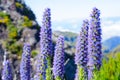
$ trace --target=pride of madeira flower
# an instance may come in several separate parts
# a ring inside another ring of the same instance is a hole
[[[80,33],[77,39],[76,47],[75,60],[76,66],[77,64],[76,76],[75,80],[82,80],[84,77],[84,79],[87,78],[87,65],[88,57],[87,59],[88,51],[88,29],[89,23],[88,25],[88,20],[84,20],[83,23]],[[84,73],[81,73],[82,72]]]
[[[2,76],[2,80],[13,80],[12,69],[10,63],[9,59],[8,61],[7,59],[5,62],[4,60],[3,71]]]
[[[95,69],[99,70],[101,66],[102,60],[101,61],[102,55],[101,46],[102,48],[101,43],[101,31],[100,20],[99,16],[100,18],[100,10],[96,9],[98,8],[93,8],[93,10],[91,14],[91,18],[89,28],[88,44],[88,58],[89,58],[87,66],[88,66],[88,80],[92,80],[93,76],[93,72]]]
[[[59,37],[56,44],[54,57],[53,66],[53,72],[55,79],[56,80],[63,80],[64,74],[64,37],[63,36],[59,36]]]
[[[7,54],[5,50],[4,58],[3,65],[2,78],[2,80],[13,80],[12,70],[10,62],[7,58]]]
[[[52,70],[51,67],[51,58],[53,54],[52,45],[52,36],[51,21],[51,16],[50,9],[48,8],[46,8],[44,14],[43,15],[43,19],[41,28],[40,33],[40,52],[37,57],[38,57],[37,60],[37,67],[36,76],[38,80],[40,79],[47,80],[51,80],[52,76],[51,71]]]
[[[29,44],[25,43],[23,49],[22,57],[20,65],[20,74],[21,80],[30,80],[31,76],[30,78],[31,67],[31,63],[30,61],[31,55],[31,48]]]

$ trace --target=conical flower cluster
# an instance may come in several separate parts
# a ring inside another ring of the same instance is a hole
[[[88,51],[88,27],[89,25],[88,20],[84,20],[83,23],[80,33],[80,34],[77,39],[76,49],[75,58],[75,62],[77,66],[77,68],[81,67],[82,68],[83,68],[85,74],[83,75],[86,76],[87,76],[87,65],[88,57],[87,59]],[[79,73],[79,71],[76,71],[78,72],[76,73],[76,77],[79,75],[77,73]],[[78,69],[76,70],[80,70]]]
[[[89,52],[88,59],[89,57],[88,66],[88,80],[91,80],[93,76],[93,71],[95,68],[99,70],[102,62],[101,61],[102,52],[101,49],[101,31],[100,20],[99,16],[100,18],[100,11],[96,8],[94,8],[91,15],[91,19],[89,29],[90,27],[89,31],[88,44],[88,54]]]
[[[6,60],[4,63],[3,70],[3,72],[2,75],[3,73],[2,80],[13,80],[12,71],[11,66],[9,60]]]
[[[13,80],[12,69],[10,63],[10,61],[5,58],[7,57],[6,54],[7,56],[6,51],[4,55],[3,67],[2,76],[2,80]]]
[[[38,55],[37,62],[37,72],[36,70],[37,74],[37,76],[36,74],[37,78],[39,78],[40,80],[40,78],[44,80],[46,80],[46,72],[48,61],[47,63],[47,58],[52,56],[53,55],[52,50],[52,36],[51,23],[51,19],[50,15],[51,17],[50,9],[48,8],[46,8],[44,13],[43,16],[43,20],[42,24],[43,24],[41,28],[40,37],[40,54]]]
[[[88,58],[87,60],[88,51],[87,53],[88,48],[87,44],[88,46],[88,20],[84,20],[83,23],[83,27],[81,29],[80,34],[77,39],[76,49],[75,58],[75,62],[78,66],[85,67],[86,67],[87,62]]]
[[[53,68],[53,73],[56,80],[58,79],[59,80],[59,79],[62,80],[63,80],[64,74],[64,37],[63,36],[59,36],[59,37],[56,44],[54,57]]]
[[[36,66],[36,71],[35,69],[36,73],[34,77],[35,80],[42,80],[44,75],[45,78],[45,70],[46,66],[45,68],[44,64],[47,64],[45,57],[44,58],[43,54],[39,54],[37,55]]]
[[[51,19],[50,14],[51,16],[50,11],[50,9],[48,8],[46,9],[45,10],[43,17],[43,23],[42,21],[43,24],[41,28],[40,37],[40,45],[41,51],[40,49],[41,53],[42,54],[47,56],[50,55],[51,57],[52,53],[52,49],[51,51],[52,47],[52,36],[51,23]]]
[[[29,44],[25,43],[23,48],[23,52],[20,66],[20,74],[21,80],[30,80],[31,64],[30,65],[31,61],[30,62],[31,55],[31,48]]]

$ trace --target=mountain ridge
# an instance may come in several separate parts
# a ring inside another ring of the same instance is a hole
[[[120,36],[116,36],[112,37],[103,42],[103,46],[105,47],[108,52],[107,53],[111,52],[113,50],[118,46],[120,45]]]

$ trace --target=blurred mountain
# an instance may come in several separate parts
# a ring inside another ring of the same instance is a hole
[[[114,37],[113,37],[103,42],[104,52],[104,53],[108,53],[112,51],[117,47],[120,45],[120,37],[118,36]]]
[[[74,55],[75,51],[75,49],[76,39],[78,34],[71,32],[66,32],[58,31],[54,31],[53,34],[53,41],[57,41],[56,40],[59,35],[63,35],[65,38],[65,49],[66,53],[70,55]],[[102,49],[103,53],[117,52],[119,52],[120,48],[119,50],[120,46],[119,47],[120,43],[120,37],[119,36],[115,36],[115,37],[110,38],[105,41],[102,43],[103,47]]]
[[[112,53],[116,53],[120,52],[120,45],[119,45],[110,52]]]

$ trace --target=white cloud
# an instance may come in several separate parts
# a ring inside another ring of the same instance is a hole
[[[59,31],[68,32],[79,33],[74,30],[72,30],[68,28],[66,28],[62,26],[57,26],[57,28],[52,29],[55,31]]]
[[[58,27],[53,30],[60,31],[64,31],[62,32],[68,31],[72,31],[68,29],[65,29],[65,28],[61,26],[56,26]]]
[[[103,20],[105,21],[101,23],[102,31],[102,39],[103,41],[112,37],[116,36],[120,36],[120,20],[115,22],[113,21],[115,20]],[[57,24],[57,28],[53,28],[54,30],[65,31],[63,32],[67,31],[72,32],[79,33],[79,32],[81,28],[82,24],[80,26],[79,23],[75,23],[73,22],[72,24],[72,21],[70,25],[72,26],[66,25],[62,25],[64,24],[58,25]],[[67,26],[69,27],[66,27]]]
[[[109,26],[115,24],[112,20],[105,20],[107,21],[102,21],[102,26],[104,27]]]
[[[73,28],[76,28],[74,29],[78,28],[78,25],[77,24],[73,24]]]
[[[102,34],[103,40],[105,40],[112,37],[116,36],[120,36],[120,21],[119,21],[115,22],[115,23],[108,26],[103,25],[102,28]]]

